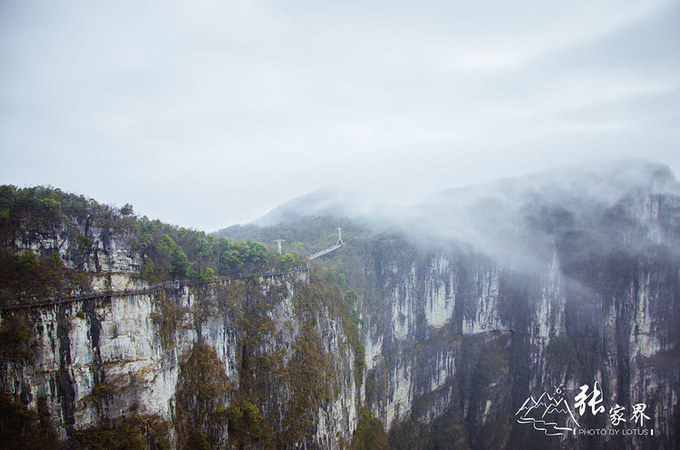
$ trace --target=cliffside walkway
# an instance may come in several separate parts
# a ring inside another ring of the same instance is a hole
[[[105,291],[82,295],[70,296],[36,300],[31,300],[20,303],[9,305],[0,305],[0,311],[26,309],[37,307],[70,303],[80,301],[87,301],[112,297],[122,297],[147,294],[164,290],[174,290],[179,289],[185,286],[191,286],[217,284],[234,280],[256,277],[279,277],[294,273],[308,271],[310,266],[306,265],[291,269],[260,272],[241,273],[233,275],[223,276],[210,281],[200,280],[178,280],[161,283],[142,289],[115,291]]]

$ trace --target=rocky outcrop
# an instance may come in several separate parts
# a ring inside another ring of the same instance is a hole
[[[677,196],[633,189],[632,193],[590,209],[577,210],[535,198],[522,209],[522,232],[532,238],[509,243],[494,253],[455,243],[446,250],[419,251],[407,238],[375,245],[365,266],[381,292],[382,304],[365,312],[368,368],[367,397],[374,412],[402,443],[413,437],[412,446],[426,448],[455,443],[461,447],[484,448],[517,447],[530,444],[546,447],[615,445],[624,448],[672,448],[678,440],[680,372],[679,342],[675,324],[680,319],[679,200]],[[580,385],[592,388],[597,381],[606,410],[599,414],[574,414],[580,425],[555,438],[518,421],[516,414],[527,398],[560,389],[573,411]],[[615,427],[610,420],[610,407],[623,405],[627,413],[625,426]],[[636,423],[632,413],[637,404],[644,404],[648,419]],[[516,254],[508,257],[510,247]]]
[[[307,272],[303,271],[284,276],[262,278],[254,284],[239,281],[159,292],[79,301],[2,315],[5,321],[9,315],[18,314],[36,329],[37,352],[31,360],[3,363],[0,379],[6,390],[20,395],[35,409],[39,398],[45,398],[51,415],[66,433],[134,416],[155,416],[169,423],[177,422],[178,412],[188,406],[177,404],[187,361],[197,343],[213,349],[223,373],[224,399],[211,414],[220,408],[224,411],[220,434],[204,429],[206,435],[212,434],[214,445],[226,445],[228,436],[227,413],[232,402],[246,399],[257,407],[262,418],[273,428],[271,438],[288,430],[297,411],[291,411],[291,398],[299,396],[297,405],[310,423],[291,443],[329,447],[343,440],[348,443],[357,420],[357,387],[354,374],[354,349],[349,345],[341,322],[322,306],[312,314],[300,314],[298,289],[307,284]],[[298,347],[311,345],[318,341],[320,352],[310,364],[327,364],[319,374],[327,378],[329,389],[321,398],[310,399],[299,393],[291,369],[300,354]],[[270,386],[271,396],[255,393],[274,377],[278,385]],[[248,379],[250,392],[242,392],[244,372]],[[258,330],[250,329],[256,320]],[[181,438],[173,435],[173,443]]]
[[[64,436],[131,417],[153,418],[165,424],[170,444],[181,446],[191,439],[206,439],[215,446],[242,445],[319,448],[346,448],[368,408],[378,418],[395,448],[675,448],[680,437],[680,332],[680,189],[667,169],[645,165],[642,177],[626,169],[596,179],[594,193],[581,177],[575,182],[555,176],[532,178],[529,183],[504,182],[502,188],[449,193],[421,210],[414,221],[402,221],[403,231],[377,234],[355,223],[345,234],[347,245],[309,272],[201,284],[3,312],[2,321],[18,330],[35,329],[36,346],[24,345],[0,363],[0,381],[5,390],[38,410],[42,401]],[[68,266],[92,274],[89,291],[136,289],[147,285],[136,276],[141,260],[123,236],[79,223],[80,242],[72,232],[17,236],[15,246],[38,253],[57,249]],[[294,222],[267,233],[296,229]],[[320,235],[312,220],[303,228]],[[94,251],[84,255],[77,250],[85,244]],[[587,393],[582,410],[577,398]]]

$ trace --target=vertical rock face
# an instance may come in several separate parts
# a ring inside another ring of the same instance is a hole
[[[471,251],[467,244],[448,251],[418,251],[406,240],[376,246],[366,267],[375,267],[374,277],[382,294],[383,306],[366,311],[368,375],[367,398],[378,417],[402,440],[415,435],[413,445],[425,447],[454,442],[458,445],[485,448],[512,447],[538,442],[547,447],[602,445],[594,442],[630,447],[673,447],[679,439],[680,342],[676,324],[680,318],[679,196],[634,190],[613,203],[576,202],[578,209],[538,198],[521,208],[521,220],[515,223],[515,233],[529,236],[493,250]],[[568,433],[563,437],[551,437],[517,421],[516,413],[527,398],[560,388],[572,409],[581,385],[593,387],[595,382],[602,388],[604,413],[575,415],[585,433],[602,429],[613,434],[591,436]],[[617,404],[626,407],[628,429],[617,436],[609,418],[609,408]],[[645,403],[649,418],[642,427],[631,418],[634,405]]]
[[[300,272],[285,276],[263,278],[255,285],[234,281],[208,287],[184,287],[168,293],[140,294],[74,302],[29,310],[24,317],[37,331],[38,350],[31,361],[3,363],[0,375],[4,390],[21,395],[35,409],[39,398],[46,398],[50,414],[62,427],[62,431],[83,429],[134,416],[157,417],[168,423],[177,422],[180,409],[196,409],[194,390],[200,392],[200,380],[208,374],[188,374],[187,361],[197,343],[215,351],[219,372],[223,373],[224,402],[209,411],[211,423],[206,423],[204,432],[215,445],[226,445],[228,436],[226,411],[236,399],[248,397],[273,429],[273,434],[286,433],[296,412],[291,410],[291,397],[300,396],[299,406],[312,421],[299,435],[292,435],[290,442],[314,446],[329,446],[343,440],[348,442],[356,425],[357,387],[353,370],[355,356],[341,324],[322,306],[307,319],[296,311],[297,289],[307,284],[307,272]],[[326,371],[319,372],[329,383],[328,392],[306,403],[307,397],[300,395],[289,371],[299,353],[296,348],[317,341],[321,352],[314,361],[330,361]],[[244,372],[249,377],[247,389],[261,389],[270,376],[278,382],[266,396],[244,391]],[[180,404],[182,385],[190,387],[191,408]],[[251,320],[257,320],[257,336],[248,328]],[[263,307],[263,314],[257,317],[250,307]],[[4,313],[4,321],[12,313]],[[221,408],[224,414],[215,414]]]
[[[33,230],[22,230],[16,237],[14,245],[18,249],[29,249],[39,254],[51,251],[57,251],[65,263],[71,268],[93,273],[98,272],[116,274],[130,274],[138,272],[141,263],[139,255],[133,251],[129,243],[129,236],[113,233],[111,229],[106,229],[93,225],[89,220],[84,223],[73,223],[68,226],[46,229],[40,233]]]
[[[247,281],[233,281],[86,300],[2,313],[2,323],[28,323],[35,331],[37,346],[0,362],[0,384],[36,410],[42,397],[52,418],[61,425],[62,436],[134,416],[159,419],[169,425],[171,443],[181,446],[198,433],[215,445],[301,446],[308,448],[346,448],[366,406],[379,418],[396,448],[602,448],[676,448],[680,435],[680,195],[671,174],[652,166],[641,182],[627,172],[610,182],[595,183],[598,192],[585,192],[581,182],[560,186],[537,179],[525,186],[503,185],[502,195],[474,192],[461,201],[438,201],[400,234],[375,235],[353,242],[349,231],[345,248],[329,257],[328,267],[341,260],[352,279],[343,289],[356,288],[357,311],[340,310],[337,293],[305,271]],[[141,261],[123,237],[97,230],[95,225],[80,224],[80,233],[96,251],[83,256],[69,233],[18,236],[17,249],[57,249],[70,267],[92,272],[91,287],[94,291],[135,289],[145,285],[135,275]],[[556,422],[549,429],[535,428],[536,411]],[[616,406],[623,406],[625,423],[613,424],[611,415]],[[586,384],[588,397],[581,411],[576,398]],[[548,435],[562,425],[570,430],[557,437]],[[644,404],[644,421],[634,412]],[[415,235],[428,236],[427,242],[416,241]]]

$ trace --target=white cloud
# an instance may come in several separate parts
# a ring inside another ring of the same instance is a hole
[[[191,2],[125,2],[105,3],[5,2],[0,19],[0,145],[5,163],[0,171],[4,181],[22,184],[49,183],[109,201],[135,203],[138,211],[178,223],[209,229],[249,219],[284,200],[329,183],[348,183],[381,196],[414,197],[432,190],[536,169],[589,156],[611,156],[618,148],[626,156],[652,154],[678,168],[680,161],[669,150],[677,141],[678,80],[680,61],[670,56],[677,34],[667,17],[678,8],[666,0],[583,0],[559,3],[538,1],[423,2],[416,7],[410,2],[320,2],[206,1]],[[654,52],[630,49],[642,34]],[[228,207],[214,209],[215,198],[223,198]]]

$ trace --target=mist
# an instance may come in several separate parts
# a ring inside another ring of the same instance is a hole
[[[441,240],[462,242],[494,255],[513,255],[526,252],[527,248],[519,249],[528,240],[539,240],[538,232],[551,233],[560,232],[559,228],[586,228],[608,234],[616,233],[614,229],[607,229],[602,221],[618,206],[622,208],[641,208],[622,211],[622,218],[628,221],[652,222],[656,219],[653,211],[647,211],[643,208],[660,196],[675,198],[680,194],[679,186],[669,168],[665,165],[646,161],[617,161],[552,169],[517,178],[505,179],[483,185],[446,191],[415,207],[414,217],[405,221],[413,234],[431,236]],[[624,245],[634,247],[635,242],[619,242]],[[602,241],[606,242],[610,239],[603,236]]]
[[[619,160],[561,167],[488,183],[443,191],[408,205],[392,204],[354,192],[330,188],[319,190],[286,203],[254,222],[257,226],[292,225],[306,217],[332,217],[340,223],[349,219],[377,234],[384,233],[397,233],[423,251],[481,253],[504,266],[523,273],[541,271],[557,257],[564,266],[581,262],[588,254],[599,255],[623,251],[633,255],[654,247],[665,246],[679,256],[677,218],[680,213],[680,185],[667,165],[644,160]]]

